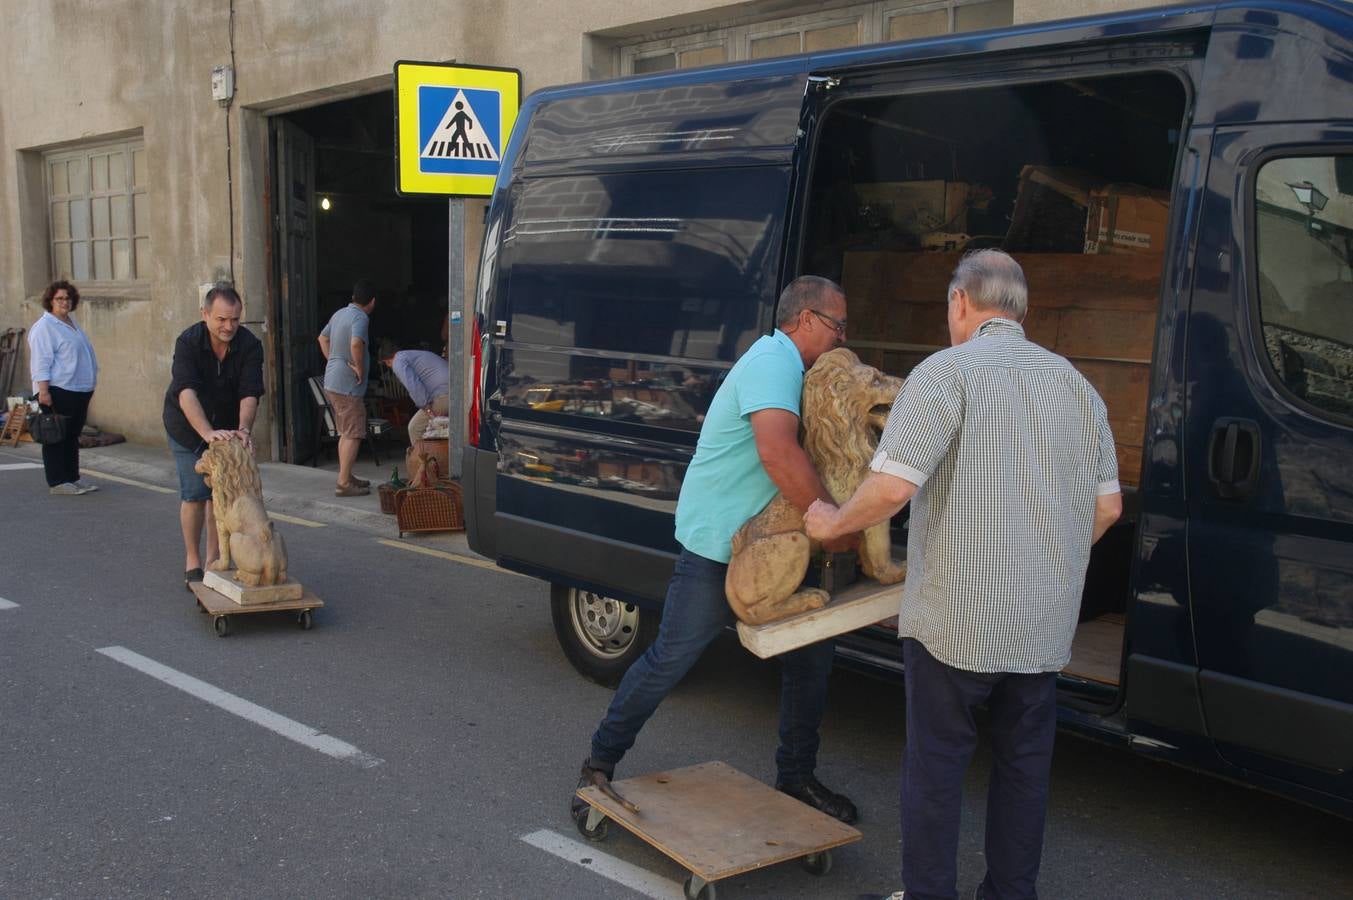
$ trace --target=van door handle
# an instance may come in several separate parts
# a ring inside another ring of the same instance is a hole
[[[1230,500],[1243,500],[1249,497],[1257,482],[1261,452],[1261,438],[1258,424],[1252,420],[1237,418],[1220,418],[1214,423],[1208,449],[1208,475],[1218,496]]]

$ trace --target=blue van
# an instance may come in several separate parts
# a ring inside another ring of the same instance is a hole
[[[474,322],[472,400],[463,472],[470,547],[503,566],[547,580],[560,646],[583,675],[612,684],[653,637],[676,551],[672,512],[704,413],[721,377],[756,338],[771,331],[778,290],[799,273],[838,278],[849,296],[849,345],[868,363],[899,376],[944,344],[945,284],[962,251],[1001,246],[1022,262],[1030,283],[1029,336],[1071,359],[1102,393],[1117,437],[1126,515],[1094,550],[1072,663],[1059,679],[1064,727],[1353,815],[1353,7],[1319,0],[1261,0],[1181,6],[542,90],[525,102],[490,206]],[[874,672],[901,673],[897,634],[885,622],[838,639],[838,662]],[[893,522],[896,551],[905,548],[905,514]]]

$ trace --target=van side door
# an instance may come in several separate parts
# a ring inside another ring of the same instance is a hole
[[[1338,796],[1353,797],[1353,122],[1220,127],[1215,131],[1187,337],[1185,454],[1190,582],[1202,702],[1208,730],[1224,760],[1253,772]]]

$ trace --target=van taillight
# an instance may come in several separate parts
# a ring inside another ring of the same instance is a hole
[[[479,416],[482,386],[483,382],[481,368],[482,357],[479,322],[477,315],[474,319],[472,331],[471,359],[472,363],[470,375],[472,388],[467,420],[467,432],[466,439],[468,446],[479,447]]]

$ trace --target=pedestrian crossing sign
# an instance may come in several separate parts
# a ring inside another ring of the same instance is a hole
[[[401,61],[395,64],[395,122],[397,157],[397,193],[490,197],[520,103],[521,73],[516,69]]]

